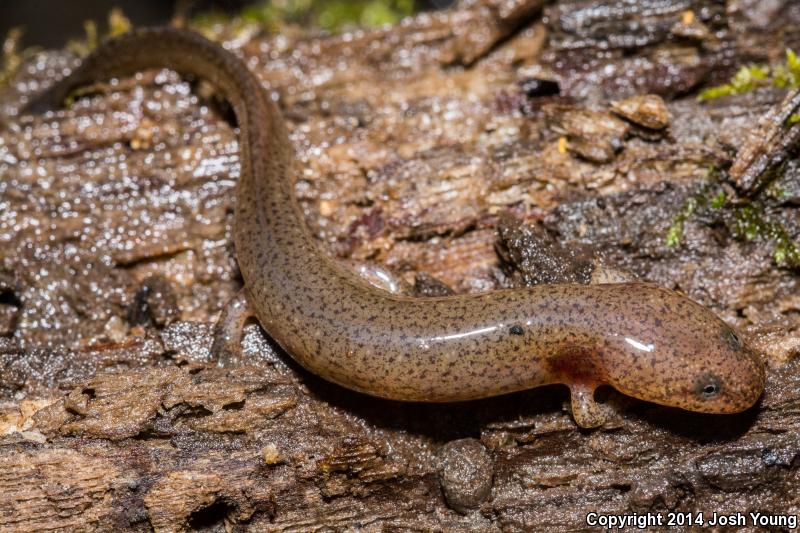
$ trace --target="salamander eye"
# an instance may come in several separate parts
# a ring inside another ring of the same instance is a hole
[[[712,374],[703,374],[698,379],[695,386],[695,391],[697,395],[704,399],[714,399],[721,391],[721,383],[719,379]]]
[[[723,333],[723,338],[731,350],[736,351],[740,350],[742,346],[742,342],[736,333],[731,329],[726,329]]]

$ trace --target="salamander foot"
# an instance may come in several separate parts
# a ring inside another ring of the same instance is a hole
[[[242,349],[241,340],[244,326],[248,319],[254,316],[246,297],[246,289],[243,288],[225,305],[214,327],[213,336],[213,342],[211,350],[212,357],[217,361],[218,366],[223,367],[235,366],[241,362]]]
[[[595,391],[598,384],[574,383],[570,385],[572,414],[577,425],[583,428],[594,428],[604,425],[616,417],[616,413],[611,406],[603,404],[598,404],[594,398]]]

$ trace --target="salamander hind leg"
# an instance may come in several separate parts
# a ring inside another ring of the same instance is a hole
[[[211,354],[219,366],[224,367],[233,366],[241,361],[242,348],[241,344],[243,329],[248,319],[254,316],[252,309],[247,301],[245,289],[241,289],[224,307],[214,327]]]
[[[583,428],[594,428],[604,425],[616,417],[616,413],[610,406],[596,403],[594,396],[598,384],[579,383],[570,384],[572,414],[577,425]]]

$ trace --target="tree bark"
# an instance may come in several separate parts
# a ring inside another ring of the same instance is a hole
[[[566,388],[550,387],[483,401],[446,405],[411,405],[368,398],[325,382],[301,369],[253,323],[246,328],[242,366],[218,369],[210,357],[212,323],[241,285],[231,239],[238,160],[237,134],[221,105],[168,70],[97,85],[66,110],[38,117],[17,114],[29,93],[78,59],[66,52],[39,53],[0,92],[0,285],[0,531],[347,531],[567,531],[591,529],[587,513],[659,515],[666,529],[668,513],[745,513],[746,530],[757,530],[749,511],[795,518],[800,511],[800,270],[790,262],[800,236],[800,163],[782,131],[769,130],[780,151],[779,171],[757,190],[742,191],[727,172],[738,152],[769,153],[771,144],[752,151],[751,129],[763,116],[777,116],[788,90],[768,87],[702,102],[695,97],[702,88],[726,81],[740,64],[781,62],[786,48],[800,49],[800,10],[792,2],[684,1],[617,2],[464,1],[450,11],[419,15],[392,27],[322,37],[299,32],[246,37],[227,27],[215,37],[228,40],[281,102],[297,153],[297,194],[323,251],[346,261],[383,264],[420,294],[476,292],[561,278],[582,282],[585,270],[654,282],[686,292],[744,331],[768,364],[767,390],[758,405],[736,416],[699,415],[608,394],[619,418],[598,430],[579,430],[569,414]],[[694,529],[681,514],[675,531]]]

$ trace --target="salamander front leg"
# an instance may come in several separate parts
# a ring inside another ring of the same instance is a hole
[[[598,404],[594,398],[595,391],[598,385],[586,383],[574,383],[569,385],[571,394],[571,404],[573,417],[578,426],[585,428],[593,428],[601,426],[605,424],[615,417],[615,412],[610,406]]]
[[[224,307],[214,327],[213,336],[213,342],[211,350],[212,357],[217,360],[217,365],[223,367],[234,366],[241,361],[242,348],[241,341],[244,326],[248,319],[254,316],[246,297],[246,289],[242,288]]]

